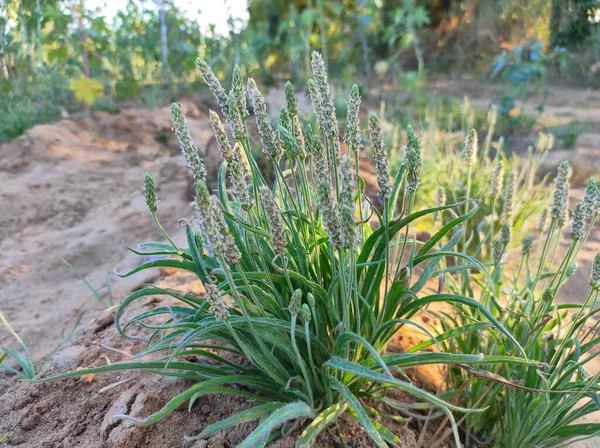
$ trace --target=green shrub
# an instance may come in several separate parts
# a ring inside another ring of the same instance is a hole
[[[573,210],[571,222],[571,243],[563,259],[556,259],[556,251],[562,232],[569,219],[567,206],[569,166],[566,161],[559,166],[551,208],[543,211],[537,228],[538,240],[536,245],[531,234],[522,239],[521,257],[510,263],[505,260],[512,226],[505,221],[502,233],[495,239],[493,252],[481,261],[491,267],[492,284],[479,283],[479,302],[508,329],[526,351],[526,357],[538,365],[521,367],[514,365],[487,366],[485,371],[452,369],[448,371],[448,387],[458,391],[457,402],[467,407],[486,408],[481,414],[465,414],[465,433],[473,435],[472,441],[493,440],[498,446],[549,447],[566,446],[573,441],[600,435],[600,423],[578,423],[578,419],[600,409],[600,374],[590,375],[585,369],[599,354],[594,348],[599,340],[597,319],[600,282],[600,254],[594,259],[590,281],[591,289],[587,297],[574,297],[564,304],[556,303],[557,294],[566,281],[576,270],[575,260],[595,224],[600,207],[600,190],[592,178],[588,184],[584,199]],[[489,356],[512,356],[516,351],[509,346],[513,343],[502,335],[493,338],[473,332],[450,338],[460,328],[487,324],[487,314],[481,314],[479,310],[466,308],[442,321],[445,332],[435,338],[444,351],[463,354],[484,352]],[[451,289],[462,290],[456,285],[450,285]]]
[[[291,421],[306,419],[308,423],[298,441],[298,446],[309,446],[322,431],[344,413],[357,420],[379,447],[400,442],[363,398],[379,399],[405,413],[420,407],[448,417],[457,445],[460,439],[452,411],[464,414],[478,411],[453,404],[448,394],[434,394],[418,387],[404,373],[405,368],[435,363],[494,364],[499,361],[528,364],[522,357],[492,359],[479,353],[470,355],[439,353],[385,354],[386,342],[404,326],[423,328],[411,319],[420,309],[436,302],[476,309],[489,316],[485,328],[497,338],[502,334],[510,341],[512,337],[484,306],[462,294],[430,293],[424,286],[435,277],[438,262],[449,257],[464,262],[463,273],[469,277],[469,268],[484,273],[486,268],[472,257],[452,249],[464,237],[460,226],[478,211],[474,202],[464,214],[465,202],[430,208],[420,208],[419,193],[421,160],[420,141],[410,127],[406,160],[392,181],[379,119],[372,114],[368,128],[377,174],[382,209],[374,208],[362,193],[364,186],[357,163],[363,141],[358,117],[360,98],[357,85],[352,88],[347,114],[345,140],[349,149],[341,155],[335,108],[321,56],[316,52],[312,57],[314,76],[308,84],[320,132],[301,126],[292,85],[286,87],[287,106],[274,130],[262,96],[253,79],[245,86],[236,66],[229,96],[204,61],[197,62],[204,79],[213,92],[231,129],[236,145],[231,145],[216,112],[210,114],[218,145],[224,160],[219,173],[217,195],[211,197],[206,182],[206,171],[190,135],[179,105],[172,105],[173,124],[196,188],[197,221],[186,225],[187,247],[178,247],[160,226],[157,216],[158,204],[153,179],[147,174],[145,192],[149,211],[168,243],[146,243],[135,253],[168,257],[142,264],[123,276],[151,268],[170,267],[194,272],[207,289],[202,297],[152,286],[136,291],[121,304],[116,317],[118,331],[128,339],[127,329],[136,324],[153,329],[139,360],[65,374],[53,379],[118,369],[142,369],[197,381],[188,390],[170,400],[162,410],[143,419],[122,415],[137,424],[154,423],[188,400],[191,406],[200,395],[217,392],[237,394],[254,400],[258,406],[203,429],[202,437],[240,422],[261,418],[261,423],[240,446],[260,446],[277,435],[272,430]],[[273,166],[274,184],[267,183],[251,154],[247,130],[246,88],[254,110],[264,154]],[[423,218],[446,210],[455,218],[424,242],[409,241],[410,230]],[[148,295],[167,295],[182,304],[160,307],[121,323],[122,315],[132,302]],[[390,387],[412,394],[416,402],[406,403],[385,396]],[[188,362],[190,354],[210,358],[214,365]],[[509,346],[517,352],[523,351],[515,341]],[[406,202],[403,214],[394,204]],[[149,355],[160,356],[153,361],[141,360]],[[418,280],[410,274],[422,270]]]

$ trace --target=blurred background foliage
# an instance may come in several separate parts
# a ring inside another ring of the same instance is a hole
[[[226,78],[232,63],[240,63],[246,75],[258,78],[265,84],[278,84],[282,79],[303,80],[309,75],[309,53],[315,48],[323,53],[334,82],[345,85],[351,80],[359,80],[362,86],[390,86],[417,95],[428,77],[440,75],[462,76],[490,80],[499,85],[497,102],[501,112],[513,110],[515,101],[543,81],[556,81],[595,86],[600,86],[600,0],[351,0],[248,0],[248,21],[230,16],[228,33],[219,32],[213,27],[203,29],[171,0],[127,0],[115,17],[106,17],[104,8],[92,8],[83,0],[3,0],[0,24],[0,140],[14,138],[36,123],[54,120],[65,114],[86,110],[90,106],[113,113],[125,102],[139,102],[148,108],[201,87],[193,64],[197,56],[206,59],[220,78]],[[212,14],[206,5],[200,14]]]

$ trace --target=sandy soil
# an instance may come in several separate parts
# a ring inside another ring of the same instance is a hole
[[[106,297],[106,278],[110,281],[113,296],[117,302],[146,281],[195,288],[189,279],[163,274],[141,274],[125,279],[117,279],[112,270],[130,268],[141,262],[138,256],[128,253],[125,246],[161,238],[145,207],[142,192],[143,173],[149,171],[159,185],[159,216],[164,227],[177,239],[183,236],[178,230],[178,219],[191,215],[189,177],[170,127],[168,108],[156,110],[125,110],[113,116],[96,112],[88,119],[36,126],[21,137],[0,147],[0,295],[0,307],[29,346],[47,374],[125,360],[126,356],[107,347],[134,354],[140,347],[124,342],[113,332],[111,311],[100,311],[100,306],[86,287],[60,260],[67,259]],[[183,436],[197,434],[205,425],[249,406],[245,401],[228,397],[202,398],[189,414],[184,408],[155,425],[141,429],[119,421],[113,415],[126,411],[138,416],[145,416],[159,409],[169,397],[185,388],[186,383],[133,372],[108,374],[44,384],[19,386],[13,377],[0,372],[0,436],[24,417],[6,443],[30,447],[161,447],[165,446],[222,447],[234,446],[253,428],[253,422],[205,441],[184,442]],[[600,93],[558,88],[549,98],[545,116],[549,121],[575,119],[591,123],[589,131],[581,135],[575,149],[552,152],[549,164],[567,157],[573,162],[576,173],[598,174],[600,167]],[[190,100],[183,103],[192,134],[215,179],[217,153],[207,116]],[[595,232],[580,261],[580,269],[566,288],[571,299],[583,296],[591,259],[600,249],[599,234]],[[370,447],[363,434],[349,423],[344,426],[349,446]],[[439,91],[462,96],[466,86],[461,80],[435,86]],[[489,91],[470,88],[474,105],[484,108],[489,104]],[[399,425],[395,428],[407,447],[415,446],[414,432]],[[275,446],[293,447],[293,434],[280,440]],[[6,333],[0,330],[0,344],[13,344]],[[269,100],[275,108],[282,98],[268,95]],[[156,306],[152,300],[140,307]],[[333,446],[324,438],[321,446]]]

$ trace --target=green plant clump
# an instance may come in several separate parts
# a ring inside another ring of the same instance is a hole
[[[274,128],[262,94],[253,79],[244,82],[236,65],[230,92],[226,91],[205,61],[196,63],[205,82],[215,96],[235,141],[232,145],[217,111],[209,114],[222,158],[216,194],[212,195],[206,182],[207,171],[190,134],[184,115],[177,103],[171,107],[174,129],[195,185],[197,216],[185,224],[187,247],[176,245],[158,222],[159,201],[152,176],[145,177],[145,199],[153,218],[168,243],[145,243],[135,253],[162,257],[139,266],[122,276],[153,268],[170,267],[195,273],[205,287],[203,296],[152,286],[136,291],[120,304],[116,317],[117,331],[129,339],[128,328],[139,325],[150,330],[145,350],[132,361],[64,374],[51,379],[115,370],[139,369],[195,381],[189,389],[173,398],[159,411],[143,419],[128,415],[119,416],[140,425],[152,424],[188,401],[190,409],[201,394],[231,393],[254,401],[257,405],[203,429],[200,438],[245,421],[261,420],[239,447],[260,447],[296,425],[303,424],[296,446],[307,447],[343,413],[358,422],[377,446],[399,445],[401,441],[386,425],[386,418],[370,405],[374,399],[405,416],[425,420],[446,418],[456,446],[462,446],[457,420],[469,419],[468,427],[483,433],[490,423],[477,427],[471,422],[487,418],[491,409],[480,406],[472,392],[484,377],[487,384],[514,384],[502,375],[521,369],[535,374],[546,365],[537,361],[539,353],[528,348],[530,343],[506,316],[507,310],[496,300],[504,277],[498,272],[510,234],[510,225],[504,223],[491,251],[496,261],[491,272],[483,262],[455,247],[466,247],[464,227],[479,211],[475,201],[424,207],[421,201],[421,141],[409,125],[404,161],[392,178],[379,117],[369,117],[368,133],[377,179],[381,207],[376,207],[366,195],[358,164],[364,139],[359,116],[361,98],[356,84],[351,90],[342,147],[333,99],[321,54],[312,53],[313,78],[307,82],[316,117],[316,126],[301,123],[292,84],[286,86],[286,103]],[[433,393],[413,383],[405,369],[430,364],[445,364],[452,373],[447,391]],[[421,331],[429,340],[402,354],[386,354],[387,343],[403,326]],[[248,130],[248,98],[253,109],[263,153],[272,168],[273,178],[264,177],[253,156]],[[162,294],[181,303],[149,310],[122,323],[124,312],[136,299]],[[413,319],[416,314],[436,303],[451,309],[442,318],[444,331],[436,335]],[[442,222],[424,241],[411,237],[419,223],[434,217]],[[477,162],[477,136],[471,131],[463,157],[467,167]],[[386,394],[390,388],[405,392],[412,399],[404,401]],[[208,363],[189,362],[190,357],[204,357]],[[546,281],[548,275],[541,271],[535,276]],[[483,290],[480,300],[472,299]]]

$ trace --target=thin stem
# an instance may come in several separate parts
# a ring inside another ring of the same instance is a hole
[[[179,249],[176,245],[171,239],[166,232],[158,220],[156,213],[152,212],[151,213],[155,223],[160,231],[167,240],[176,251],[179,251]]]

